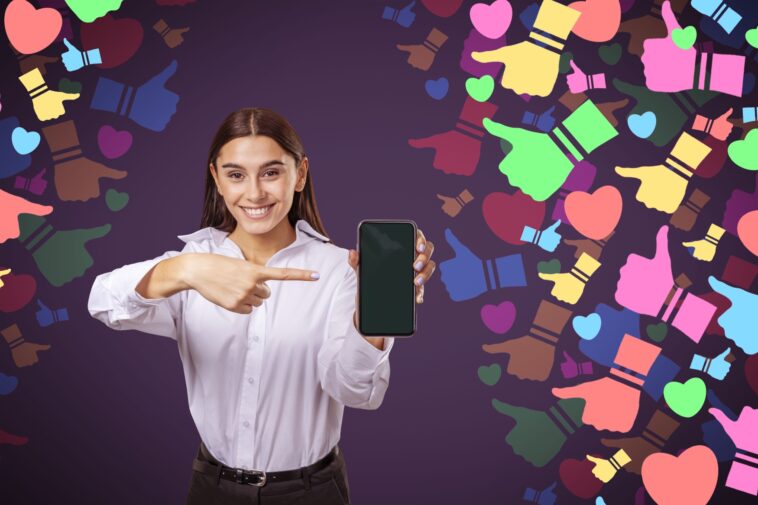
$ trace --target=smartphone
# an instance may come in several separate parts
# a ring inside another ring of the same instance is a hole
[[[380,220],[362,220],[358,226],[358,240],[357,249],[359,253],[358,284],[358,308],[359,332],[365,336],[411,336],[416,328],[415,287],[413,281],[416,273],[413,267],[415,252],[417,228],[415,222],[408,220]]]

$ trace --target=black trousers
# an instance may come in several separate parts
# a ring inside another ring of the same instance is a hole
[[[193,470],[186,505],[349,505],[350,501],[346,467],[342,450],[338,448],[337,456],[330,464],[318,471],[302,478],[281,482],[267,483],[261,487],[242,484]],[[201,443],[196,459],[213,464],[219,464]]]

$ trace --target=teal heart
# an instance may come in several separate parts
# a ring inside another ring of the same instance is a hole
[[[570,52],[565,52],[561,54],[559,62],[559,74],[565,74],[571,71],[570,61],[573,60],[573,54]]]
[[[598,50],[598,54],[601,60],[608,65],[612,66],[616,64],[620,61],[622,54],[622,49],[621,44],[615,43],[610,45],[604,45],[600,46]]]
[[[686,26],[688,27],[674,29],[672,32],[672,38],[675,45],[679,48],[685,50],[691,49],[697,39],[697,32],[694,26]]]
[[[548,274],[559,273],[561,270],[561,262],[557,259],[553,259],[549,261],[542,261],[537,264],[537,269],[539,273]]]
[[[669,382],[664,388],[663,394],[666,402],[673,412],[684,418],[690,418],[696,415],[702,407],[706,398],[706,387],[704,381],[697,377],[693,377],[683,384],[675,381]]]
[[[40,135],[36,132],[30,132],[21,127],[16,127],[12,132],[11,139],[13,147],[19,155],[26,155],[34,151],[38,146],[40,142]]]
[[[491,96],[494,90],[494,78],[490,75],[485,75],[477,79],[473,77],[466,79],[465,86],[467,92],[471,98],[479,102],[486,102]]]
[[[598,313],[592,313],[587,316],[575,316],[572,321],[572,325],[576,333],[584,340],[592,340],[597,336],[601,328],[602,320]]]
[[[58,83],[58,90],[63,92],[70,93],[80,93],[82,88],[81,82],[76,81],[72,81],[67,78],[61,78]]]
[[[127,204],[129,200],[129,195],[126,193],[119,192],[111,188],[106,192],[105,199],[107,205],[110,210],[114,212],[117,212],[123,209]]]
[[[665,323],[660,323],[656,324],[650,324],[646,326],[646,332],[648,337],[652,340],[659,343],[663,341],[667,335],[667,331],[668,327]]]
[[[499,380],[501,376],[502,371],[500,365],[496,363],[488,366],[483,365],[478,368],[477,373],[480,380],[485,384],[489,386],[495,385]]]
[[[758,48],[758,27],[751,29],[746,32],[745,37],[748,44],[755,48]]]
[[[753,171],[758,170],[758,129],[751,129],[743,140],[734,140],[729,146],[727,150],[730,159],[738,166],[744,169]]]
[[[640,115],[636,114],[632,114],[627,117],[627,123],[630,130],[634,135],[642,139],[646,139],[654,132],[657,122],[657,118],[654,112],[648,111]]]

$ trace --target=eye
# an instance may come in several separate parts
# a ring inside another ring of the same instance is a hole
[[[275,176],[278,175],[279,172],[276,170],[269,170],[265,172],[264,171],[264,176],[268,174],[274,174],[271,176]]]
[[[244,176],[242,173],[236,172],[234,172],[230,174],[228,176],[236,181],[240,181]],[[239,177],[234,177],[236,176],[241,176]]]

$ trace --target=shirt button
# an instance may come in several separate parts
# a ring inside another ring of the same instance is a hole
[[[253,340],[254,342],[258,342],[259,340],[259,338],[256,334],[254,337],[253,335]]]
[[[254,379],[253,377],[249,377],[248,380],[249,383],[252,384],[254,383]]]
[[[249,427],[249,422],[247,421],[246,420],[243,424],[244,427],[247,428]]]

